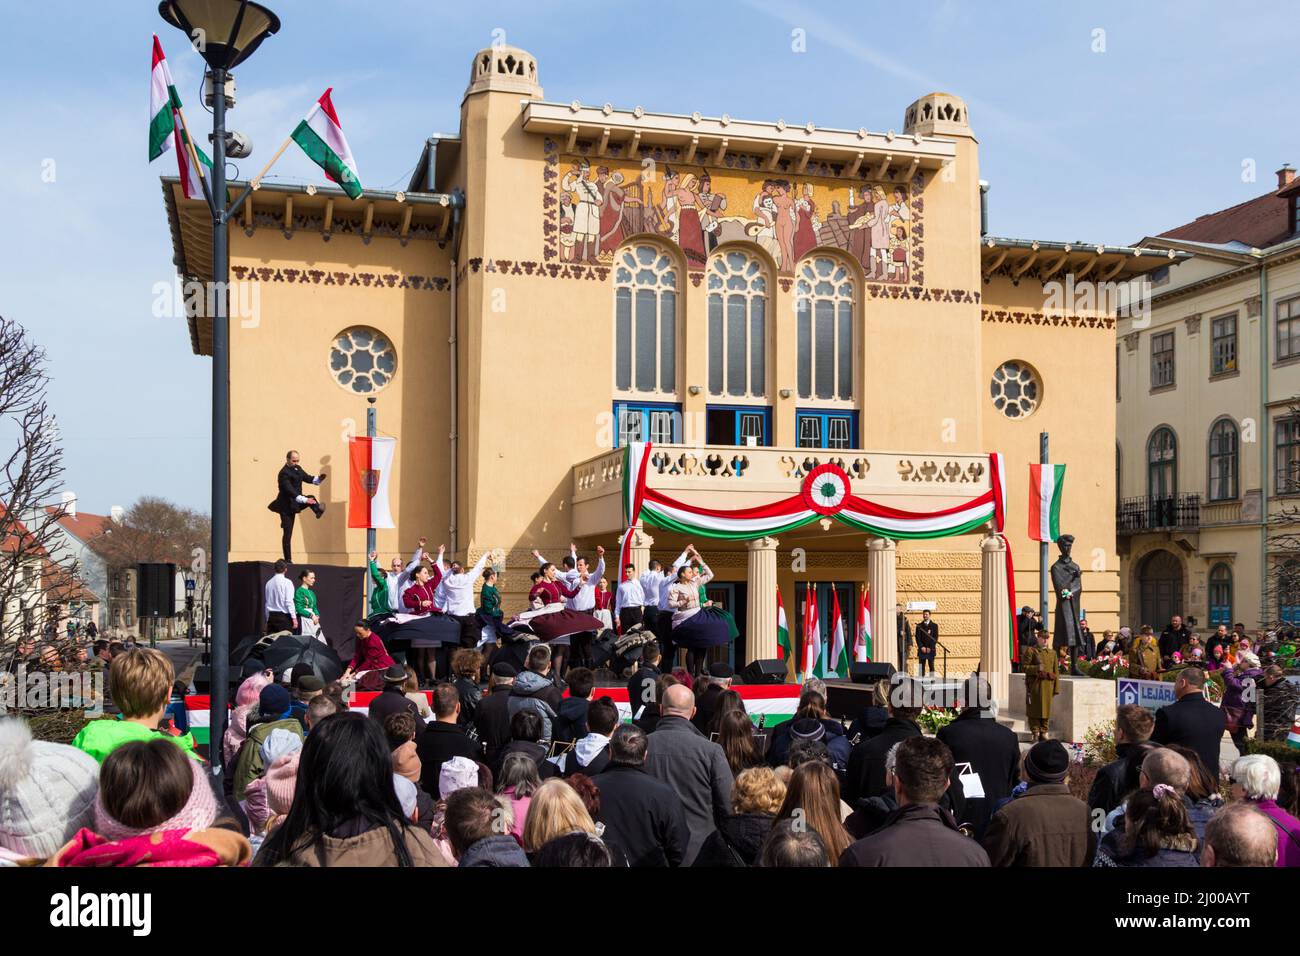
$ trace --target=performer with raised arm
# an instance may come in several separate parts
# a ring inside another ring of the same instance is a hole
[[[441,652],[444,646],[455,646],[459,644],[459,624],[442,615],[439,597],[443,578],[442,559],[446,547],[439,546],[437,562],[432,566],[421,564],[414,572],[412,584],[403,591],[402,601],[407,615],[424,618],[419,627],[410,629],[409,646],[413,656],[412,665],[422,680],[432,682],[450,673],[445,664],[448,655]],[[411,618],[403,616],[398,620],[408,624]],[[444,664],[440,670],[435,669],[438,664]]]
[[[529,594],[530,609],[518,616],[517,621],[526,626],[542,641],[551,644],[554,673],[560,675],[573,635],[596,631],[600,626],[600,621],[591,614],[573,610],[564,603],[578,593],[577,588],[571,587],[561,579],[554,565],[545,561],[540,568],[541,577],[533,586]]]
[[[383,572],[377,563],[378,551],[373,551],[368,554],[370,575],[374,584],[370,601],[371,618],[388,616],[401,610],[404,606],[401,599],[402,593],[409,584],[415,571],[423,561],[426,539],[421,537],[410,563],[403,567],[401,559],[395,556],[392,560],[389,571]]]
[[[604,546],[597,546],[598,561],[594,570],[589,568],[586,557],[577,555],[576,544],[571,543],[569,555],[564,559],[566,564],[565,583],[576,592],[566,600],[566,608],[594,617],[599,621],[599,616],[594,613],[597,609],[595,591],[600,578],[605,574]],[[572,635],[571,664],[575,666],[590,666],[590,647],[601,627],[599,625],[593,629]],[[544,558],[535,551],[540,563],[546,563]]]
[[[646,571],[639,576],[645,600],[644,627],[652,631],[658,640],[665,669],[670,671],[674,662],[674,652],[671,621],[672,615],[668,602],[668,589],[675,579],[678,571],[686,562],[694,546],[689,544],[672,565],[671,572],[665,572],[662,563],[656,559],[650,560]]]
[[[734,631],[727,615],[709,602],[701,602],[701,588],[713,579],[713,574],[693,546],[688,546],[689,555],[698,560],[699,569],[691,562],[678,567],[677,580],[668,587],[668,600],[672,613],[672,639],[674,644],[687,648],[687,670],[694,677],[702,673],[707,652],[715,647],[728,645],[732,639]]]
[[[449,617],[456,621],[460,629],[459,642],[460,647],[473,647],[477,645],[481,628],[475,613],[473,588],[487,564],[491,552],[485,550],[473,567],[467,572],[461,562],[453,560],[447,573],[442,579],[439,589],[442,610]],[[449,663],[451,648],[444,645],[439,651],[440,656],[446,655]],[[440,667],[440,673],[450,673]]]
[[[297,514],[303,510],[310,508],[318,519],[323,515],[325,508],[315,495],[303,495],[303,483],[318,485],[328,476],[324,474],[311,475],[301,467],[299,451],[291,450],[286,454],[285,463],[277,475],[277,497],[268,505],[268,509],[280,515],[283,557],[287,563],[291,563],[291,538]]]

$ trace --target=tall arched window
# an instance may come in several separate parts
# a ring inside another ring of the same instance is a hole
[[[1238,498],[1238,431],[1232,419],[1223,418],[1216,422],[1211,428],[1208,445],[1209,465],[1208,498],[1212,501],[1232,500]]]
[[[1165,426],[1160,426],[1150,437],[1147,448],[1148,473],[1147,482],[1147,495],[1154,500],[1176,497],[1177,443],[1173,430]]]
[[[678,280],[677,271],[668,253],[652,244],[641,244],[620,250],[616,258],[615,275],[615,389],[620,392],[676,394],[677,312]]]
[[[1231,568],[1226,563],[1218,563],[1212,568],[1209,578],[1209,622],[1212,628],[1224,623],[1229,629],[1233,626],[1232,615],[1232,591],[1233,583]]]
[[[1281,620],[1291,624],[1300,623],[1300,563],[1295,560],[1288,560],[1278,569],[1277,591],[1278,615]]]
[[[854,284],[847,266],[832,257],[818,256],[799,263],[796,285],[796,348],[798,398],[824,402],[853,401],[854,335],[853,330]]]
[[[738,397],[763,397],[766,392],[766,347],[767,281],[762,265],[756,257],[739,250],[728,250],[710,259],[707,276],[708,304],[708,382],[710,395]]]

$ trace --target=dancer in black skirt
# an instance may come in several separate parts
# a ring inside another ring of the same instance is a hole
[[[713,579],[713,574],[697,551],[692,546],[688,548],[688,561],[678,569],[676,579],[668,588],[668,601],[672,614],[672,644],[687,648],[687,670],[694,677],[701,673],[709,649],[730,644],[735,632],[728,616],[710,602],[701,602],[700,597],[703,586]]]

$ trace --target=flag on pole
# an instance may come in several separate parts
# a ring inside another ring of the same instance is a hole
[[[779,586],[776,592],[777,614],[777,634],[778,656],[783,661],[791,660],[794,656],[786,614],[783,605]]]
[[[390,509],[389,498],[390,478],[395,451],[396,440],[392,438],[352,438],[350,445],[350,463],[348,528],[395,528]]]
[[[837,677],[847,677],[849,670],[849,661],[845,630],[838,598],[837,589],[831,588],[832,602],[830,637],[830,652],[828,658],[829,667]]]
[[[188,147],[190,143],[180,117],[181,103],[159,40],[155,34],[153,41],[150,98],[149,161],[153,161],[169,149],[176,149],[180,182],[185,196],[190,199],[204,198],[203,187]],[[211,161],[195,143],[194,148],[200,163],[210,169]]]
[[[1057,464],[1030,464],[1029,521],[1029,539],[1038,541],[1055,542],[1060,536],[1060,511],[1066,465]]]
[[[869,597],[869,592],[864,586],[862,593],[858,628],[854,646],[854,661],[860,663],[871,661],[873,652],[871,632],[871,617]]]
[[[810,581],[807,585],[802,648],[803,654],[800,671],[804,676],[822,676],[822,643],[815,592]]]
[[[291,135],[291,139],[300,146],[310,159],[322,168],[328,178],[338,184],[350,198],[357,199],[362,193],[356,165],[332,102],[330,88],[325,91]]]

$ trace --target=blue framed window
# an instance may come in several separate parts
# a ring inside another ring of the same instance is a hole
[[[1288,559],[1279,570],[1277,587],[1279,619],[1289,624],[1300,624],[1300,562]]]
[[[1225,624],[1230,630],[1233,624],[1232,617],[1232,573],[1227,564],[1219,563],[1214,566],[1209,576],[1209,617],[1211,626],[1216,627],[1220,624]]]
[[[847,450],[858,448],[858,411],[806,410],[796,410],[796,429],[797,447]]]
[[[752,443],[758,446],[770,446],[772,442],[771,407],[753,406],[717,406],[711,405],[706,407],[706,443],[710,445],[748,445]]]
[[[615,428],[614,448],[623,447],[630,442],[647,441],[655,443],[680,443],[682,431],[682,417],[680,404],[668,403],[647,403],[615,402],[613,408]]]

